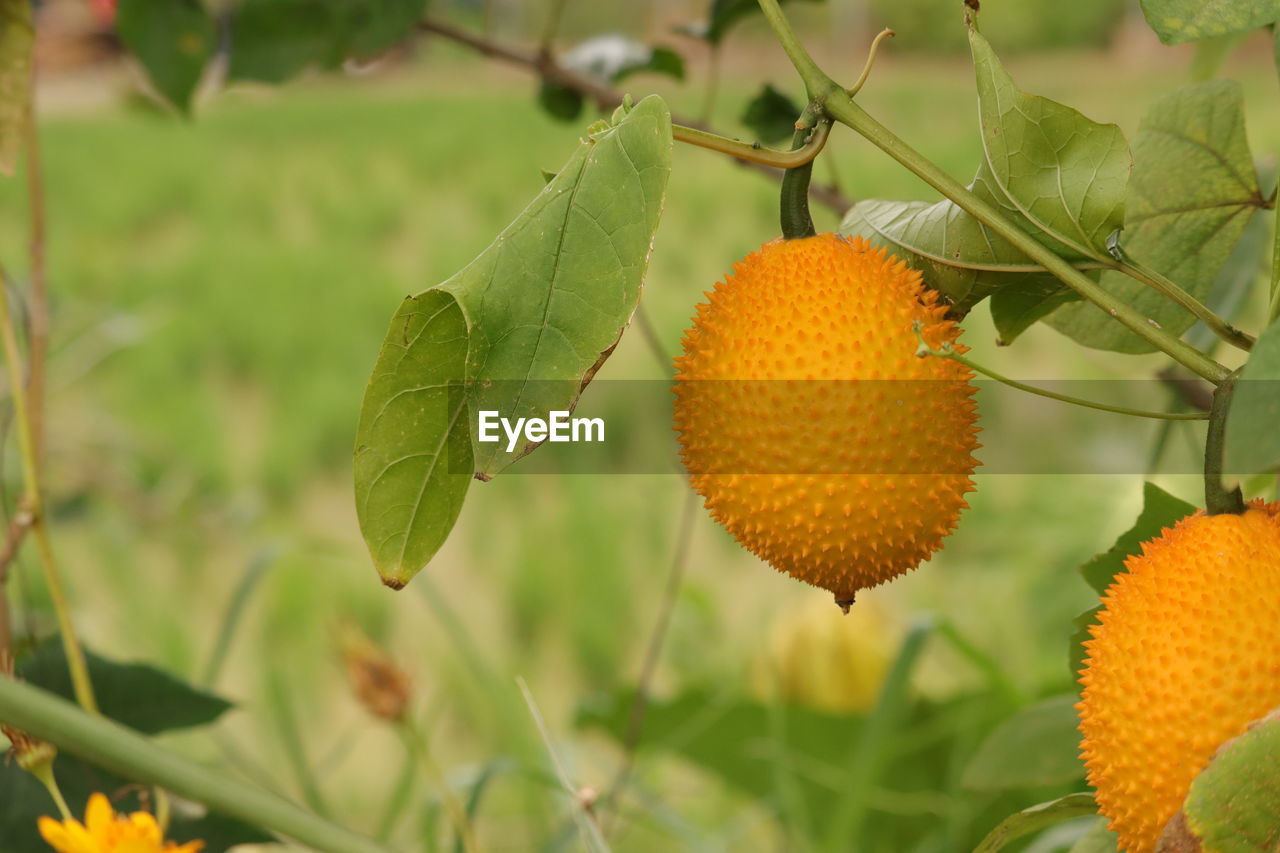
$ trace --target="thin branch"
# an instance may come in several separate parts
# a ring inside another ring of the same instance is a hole
[[[36,464],[42,459],[45,440],[44,423],[47,355],[49,335],[46,247],[47,221],[41,156],[36,114],[35,77],[33,73],[25,127],[26,166],[25,170],[30,222],[29,248],[30,284],[30,297],[28,311],[28,349],[29,359],[27,385],[28,415],[33,436]]]
[[[506,45],[481,37],[442,21],[428,19],[418,22],[419,32],[436,35],[462,45],[482,55],[533,72],[546,81],[577,92],[593,102],[602,111],[611,110],[622,103],[622,93],[589,77],[559,65],[552,56]],[[854,203],[833,186],[824,185],[810,187],[810,199],[842,216]],[[742,166],[780,181],[784,171],[766,165],[733,156],[733,161]],[[673,116],[673,121],[690,129],[707,133],[713,132],[705,123],[688,117]]]
[[[682,586],[688,559],[694,521],[696,517],[697,496],[693,489],[689,488],[683,505],[675,549],[657,619],[650,635],[638,682],[628,717],[622,745],[624,753],[622,763],[601,800],[602,807],[611,808],[610,816],[617,817],[617,801],[628,782],[634,766],[636,750],[639,744],[649,700],[649,693],[665,641],[675,604]],[[602,822],[602,831],[607,837],[614,821],[607,817]]]

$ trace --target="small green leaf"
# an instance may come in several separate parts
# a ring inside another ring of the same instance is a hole
[[[1141,0],[1141,7],[1148,23],[1164,43],[1169,45],[1253,30],[1280,19],[1280,0],[1217,0],[1213,3],[1202,0]]]
[[[167,673],[146,664],[120,664],[86,652],[89,673],[102,714],[145,735],[205,725],[214,721],[233,706],[228,701],[193,687]],[[23,680],[68,699],[75,698],[60,638],[54,638],[43,643],[17,662],[17,673]]]
[[[215,23],[198,0],[120,0],[116,20],[117,31],[124,44],[143,66],[156,90],[170,103],[184,113],[189,113],[193,95],[208,61],[213,55],[216,46],[217,32]]]
[[[1075,793],[1025,809],[1006,818],[975,848],[974,853],[995,853],[1012,841],[1068,819],[1096,813],[1096,806],[1092,795],[1087,793]]]
[[[1076,694],[1067,694],[1043,700],[1022,709],[999,725],[983,742],[965,770],[962,783],[967,789],[984,792],[1069,783],[1084,777],[1084,766],[1079,757],[1079,736],[1075,706],[1077,699]]]
[[[30,0],[0,0],[0,173],[12,175],[22,146],[30,102],[30,82],[32,50],[34,42]]]
[[[1224,468],[1231,473],[1246,475],[1280,468],[1280,388],[1280,323],[1273,323],[1259,337],[1237,382],[1226,424]]]
[[[748,104],[741,118],[742,124],[751,130],[759,141],[769,145],[774,145],[791,139],[795,132],[795,124],[802,109],[791,99],[767,82]]]
[[[1134,147],[1135,166],[1129,189],[1123,247],[1131,257],[1170,278],[1202,302],[1208,300],[1220,272],[1254,212],[1264,204],[1245,133],[1242,93],[1239,84],[1226,79],[1186,86],[1155,103],[1144,117]],[[1131,353],[1150,352],[1154,347],[1119,325],[1093,304],[1082,303],[1063,307],[1048,319],[1050,325],[1088,347]],[[1102,286],[1172,334],[1180,334],[1192,326],[1196,318],[1144,284],[1115,271],[1103,274]]]
[[[614,78],[614,82],[618,82],[634,73],[647,72],[661,74],[681,81],[685,80],[685,65],[683,57],[673,49],[659,46],[654,46],[651,51],[648,61],[638,66],[624,68]]]
[[[1143,497],[1143,509],[1132,527],[1118,538],[1113,546],[1081,566],[1080,571],[1085,580],[1100,595],[1104,594],[1113,582],[1114,576],[1124,570],[1124,563],[1127,557],[1141,553],[1141,544],[1158,536],[1163,530],[1196,511],[1196,507],[1169,494],[1154,484],[1149,482],[1144,484]]]
[[[385,583],[399,589],[435,555],[455,523],[472,478],[473,462],[465,379],[469,335],[463,310],[451,293],[433,289],[418,296],[406,298],[392,320],[362,403],[354,463],[356,507],[361,530],[376,568]]]
[[[1274,712],[1219,748],[1208,765],[1193,781],[1182,811],[1186,829],[1201,845],[1197,848],[1216,853],[1272,853],[1280,848],[1280,712]]]
[[[1055,277],[1035,275],[1030,276],[995,291],[991,296],[990,309],[993,322],[998,333],[1000,345],[1009,345],[1028,328],[1063,305],[1081,299],[1078,294]]]
[[[572,411],[585,384],[612,351],[636,307],[668,181],[672,141],[669,114],[663,100],[650,95],[619,118],[617,124],[590,135],[532,203],[472,264],[438,287],[456,296],[467,319],[470,339],[466,378],[472,395],[471,411],[493,410],[508,418],[547,417],[552,410]],[[474,441],[477,477],[490,478],[534,448],[527,446],[508,453],[503,443]]]

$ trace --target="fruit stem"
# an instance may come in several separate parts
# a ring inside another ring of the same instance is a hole
[[[945,358],[955,361],[982,375],[1013,388],[1039,396],[1091,409],[1136,417],[1165,420],[1206,420],[1211,417],[1210,413],[1204,412],[1175,413],[1150,411],[1110,405],[1062,394],[1037,387],[1011,379],[993,371],[956,352],[952,344],[944,343],[941,349],[932,349],[922,338],[915,354],[919,357],[931,356]],[[917,326],[917,336],[921,332]]]
[[[780,224],[783,237],[788,240],[812,237],[816,232],[808,204],[808,193],[812,170],[812,160],[795,168],[788,169],[783,176],[780,192]],[[810,103],[796,122],[792,146],[798,148],[804,146],[806,139],[817,134],[815,126],[829,128],[830,122],[826,120],[818,120],[818,110]]]
[[[793,150],[784,151],[725,137],[705,131],[677,124],[672,125],[673,138],[682,142],[726,154],[737,159],[781,169],[793,169],[811,163],[824,148],[830,131],[830,122],[823,122],[793,143]]]
[[[1240,371],[1232,373],[1215,389],[1210,414],[1206,444],[1204,469],[1206,510],[1209,515],[1226,514],[1241,514],[1246,510],[1240,486],[1227,489],[1223,481],[1224,442],[1226,422],[1233,394]]]

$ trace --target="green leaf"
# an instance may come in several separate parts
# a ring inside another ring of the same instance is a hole
[[[669,176],[672,140],[669,114],[662,100],[653,96],[616,115],[616,123],[590,135],[524,212],[473,263],[438,287],[455,295],[466,316],[470,338],[467,372],[471,411],[493,410],[508,418],[546,417],[553,410],[571,411],[589,379],[612,351],[637,305]],[[477,477],[490,478],[534,448],[527,446],[508,454],[503,442],[483,443],[473,439]]]
[[[1079,757],[1079,736],[1075,706],[1078,697],[1073,693],[1045,699],[1022,709],[995,729],[982,744],[964,772],[963,783],[966,788],[976,791],[993,791],[1070,783],[1084,777],[1084,766]]]
[[[34,42],[30,0],[0,0],[0,173],[12,175],[22,147],[30,101],[30,83],[32,50]]]
[[[1249,356],[1234,391],[1226,425],[1224,467],[1230,473],[1251,474],[1280,468],[1280,394],[1280,323],[1274,323],[1260,335]]]
[[[227,80],[251,80],[279,84],[308,67],[335,68],[347,59],[368,60],[409,36],[425,11],[427,0],[261,0],[245,0],[231,15]]]
[[[922,271],[926,284],[943,294],[961,311],[966,311],[983,299],[1007,287],[1029,294],[1052,294],[1062,283],[974,218],[949,201],[938,202],[867,200],[858,203],[847,213],[839,229],[841,234],[864,237],[875,245],[884,246],[913,267]],[[1016,305],[1011,304],[1006,313],[1009,318],[1019,317],[1036,308],[1024,301]],[[1088,259],[1076,259],[1076,265],[1096,276],[1098,263]],[[1016,337],[1018,323],[1010,318],[1006,343]],[[980,192],[980,188],[972,183],[969,188]]]
[[[661,74],[681,81],[685,80],[685,65],[683,57],[676,51],[666,47],[656,46],[651,49],[648,61],[640,65],[624,68],[615,76],[614,81],[618,82],[635,73],[647,72]]]
[[[117,12],[116,29],[124,45],[139,60],[158,93],[183,113],[189,113],[193,95],[208,61],[214,53],[217,39],[216,24],[198,0],[120,0]]]
[[[1247,303],[1249,295],[1267,268],[1267,256],[1272,236],[1272,223],[1267,216],[1257,215],[1251,218],[1239,240],[1216,277],[1206,301],[1207,307],[1219,316],[1233,322]],[[1215,333],[1199,320],[1187,333],[1186,340],[1196,348],[1207,349],[1217,341]],[[1275,189],[1274,174],[1260,181],[1265,196]]]
[[[1248,731],[1225,743],[1192,783],[1181,814],[1184,819],[1184,828],[1200,844],[1193,849],[1227,853],[1272,853],[1280,847],[1280,712],[1273,713],[1252,726]],[[1175,820],[1164,836],[1176,835],[1179,829]]]
[[[1010,842],[1065,820],[1085,815],[1096,814],[1096,807],[1092,794],[1076,793],[1031,807],[1010,816],[1003,821],[975,848],[974,853],[994,853]]]
[[[769,145],[774,145],[791,139],[795,132],[795,123],[802,109],[791,99],[767,82],[755,97],[750,101],[741,117],[742,124],[751,130],[759,141]]]
[[[474,469],[467,398],[464,387],[468,346],[467,323],[460,305],[452,294],[438,289],[405,299],[392,320],[362,402],[354,463],[356,507],[361,530],[376,568],[385,583],[399,589],[424,566],[444,542],[458,517]]]
[[[197,689],[150,665],[115,663],[86,651],[89,673],[102,714],[137,731],[148,734],[206,725],[214,721],[233,706],[229,702],[217,696]],[[69,699],[75,698],[60,639],[52,638],[18,660],[17,674],[26,681]]]
[[[1125,187],[1131,163],[1127,145],[1118,125],[1094,123],[1077,111],[1046,98],[1020,92],[982,34],[970,28],[970,42],[977,77],[984,160],[975,183],[985,187],[990,197],[1029,228],[1032,234],[1062,254],[1095,257],[1105,252],[1108,238],[1121,226],[1124,218]]]
[[[1118,839],[1116,835],[1108,826],[1108,821],[1104,818],[1098,818],[1088,832],[1077,841],[1070,849],[1069,853],[1117,853],[1118,847]]]
[[[1280,0],[1216,0],[1210,3],[1203,0],[1141,0],[1141,7],[1148,23],[1163,43],[1171,45],[1196,40],[1253,30],[1280,19]]]
[[[1079,568],[1082,576],[1099,595],[1105,594],[1113,581],[1114,576],[1124,570],[1124,563],[1127,557],[1141,553],[1141,544],[1158,536],[1165,528],[1171,527],[1180,520],[1196,511],[1196,507],[1171,495],[1150,482],[1144,484],[1143,497],[1143,509],[1132,527],[1118,538],[1112,547],[1096,556]]]
[[[497,411],[504,418],[547,418],[551,411],[572,411],[582,390],[613,349],[637,304],[670,168],[671,137],[669,113],[661,99],[651,97],[615,113],[614,122],[599,122],[567,163],[517,219],[477,259],[445,283],[405,301],[393,319],[362,405],[355,462],[356,513],[376,567],[386,584],[400,588],[432,558],[455,523],[472,476],[488,479],[534,448],[526,445],[508,453],[505,442],[481,442],[470,426],[479,411]]]
[[[1216,279],[1255,210],[1265,205],[1245,135],[1242,92],[1238,83],[1225,79],[1187,86],[1157,101],[1143,118],[1134,147],[1135,166],[1129,189],[1123,247],[1133,259],[1165,275],[1202,302],[1208,299]],[[1050,325],[1086,346],[1129,353],[1151,352],[1154,347],[1119,325],[1093,304],[1082,303],[1063,307],[1048,319]],[[1182,334],[1194,324],[1196,318],[1144,284],[1114,271],[1102,276],[1103,287],[1173,334]]]
[[[984,156],[970,189],[1081,269],[1096,271],[1110,262],[1105,256],[1106,240],[1121,224],[1129,155],[1123,136],[1116,126],[1095,123],[1069,107],[1019,91],[984,38],[974,29],[969,35],[978,82]],[[1009,343],[1029,325],[1077,296],[1026,256],[951,202],[893,202],[873,200],[858,203],[843,220],[840,233],[862,236],[889,249],[923,272],[926,281],[964,312],[989,295],[1009,287],[1011,293],[992,306],[1004,341]]]
[[[1027,277],[1019,282],[1010,284],[994,292],[991,297],[990,310],[993,322],[998,333],[1000,345],[1009,345],[1023,332],[1061,306],[1082,299],[1078,294],[1055,277],[1038,275]]]

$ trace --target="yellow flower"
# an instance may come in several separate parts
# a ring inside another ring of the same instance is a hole
[[[61,822],[43,816],[39,820],[38,827],[43,838],[59,853],[197,853],[205,846],[201,840],[180,845],[164,841],[162,832],[154,817],[147,812],[135,812],[129,815],[116,814],[106,796],[96,792],[89,799],[84,824],[70,818]]]

